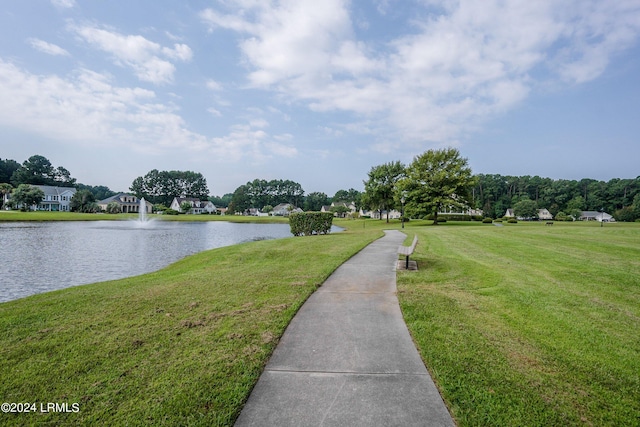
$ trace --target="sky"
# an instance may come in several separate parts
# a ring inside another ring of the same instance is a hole
[[[318,191],[331,196],[341,188],[361,190],[371,167],[398,160],[408,165],[414,157],[430,149],[456,147],[475,173],[538,176],[556,179],[593,179],[636,178],[640,173],[640,0],[321,0],[138,0],[127,2],[76,0],[3,0],[0,12],[0,158],[22,162],[36,153],[49,159],[54,167],[63,166],[81,183],[126,192],[134,179],[152,170],[188,170],[203,173],[211,194],[220,196],[253,179],[287,179],[299,182],[307,193]]]

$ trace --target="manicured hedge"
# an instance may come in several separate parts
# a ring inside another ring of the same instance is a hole
[[[314,234],[326,234],[330,232],[334,215],[332,212],[302,212],[300,213],[292,213],[289,217],[291,232],[294,236],[299,236],[303,235],[308,236]]]

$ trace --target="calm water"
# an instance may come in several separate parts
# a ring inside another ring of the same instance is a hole
[[[158,270],[188,255],[209,249],[255,240],[283,238],[291,236],[289,224],[242,224],[223,222],[174,222],[152,221],[142,226],[136,221],[91,221],[85,222],[0,223],[0,261],[2,268],[0,275],[0,303],[38,293],[84,284],[133,276]]]

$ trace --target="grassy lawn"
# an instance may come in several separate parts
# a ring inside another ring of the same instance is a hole
[[[414,259],[418,261],[420,272],[398,272],[399,297],[406,322],[426,363],[456,420],[462,426],[565,426],[569,425],[618,426],[640,426],[640,226],[636,224],[579,224],[557,223],[550,228],[536,222],[502,226],[449,224],[434,227],[410,223],[406,230],[410,239],[416,232],[420,239]]]
[[[0,413],[0,425],[221,425],[232,425],[288,323],[305,300],[337,267],[362,248],[381,235],[382,224],[374,222],[362,229],[363,221],[341,224],[356,225],[350,231],[329,235],[254,242],[207,251],[187,258],[157,272],[127,279],[71,288],[0,304],[0,394],[2,402],[79,403],[79,413]]]
[[[254,242],[202,252],[152,274],[57,291],[0,304],[0,394],[3,402],[79,403],[79,413],[0,414],[0,425],[232,425],[288,323],[305,300],[332,271],[389,227],[384,221],[337,222],[349,230],[331,235]],[[462,426],[640,425],[640,224],[556,224],[550,228],[538,223],[497,226],[475,223],[449,223],[435,227],[421,221],[409,222],[405,228],[408,243],[416,232],[421,239],[413,258],[419,262],[419,272],[398,272],[399,299],[407,323],[421,354],[457,422]]]
[[[15,210],[13,211],[4,211],[0,210],[0,222],[17,221],[88,221],[111,220],[130,220],[138,218],[138,214],[93,214],[69,212],[55,212],[41,211],[23,212]],[[216,221],[239,222],[280,223],[288,223],[288,218],[280,217],[259,217],[228,215],[163,215],[152,214],[148,215],[149,220],[176,221]]]

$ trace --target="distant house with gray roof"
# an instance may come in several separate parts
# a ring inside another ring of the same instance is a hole
[[[76,188],[70,187],[62,187],[42,185],[30,185],[43,191],[44,195],[41,202],[31,207],[31,210],[50,211],[59,211],[66,212],[70,211],[70,205],[71,199],[76,192]],[[7,202],[10,200],[10,194],[6,194],[4,197],[4,202],[5,206],[8,206]],[[20,208],[20,205],[15,207]]]
[[[139,213],[140,209],[140,200],[134,195],[127,193],[122,193],[122,192],[115,195],[105,199],[97,202],[98,205],[104,212],[109,204],[114,203],[118,205],[121,213]],[[146,212],[151,214],[153,205],[149,202],[145,200]]]
[[[182,204],[185,202],[189,203],[191,207],[188,212],[184,213],[191,214],[208,214],[215,213],[217,210],[215,206],[212,202],[208,200],[202,201],[196,198],[178,197],[174,197],[172,202],[170,208],[178,212],[183,212],[182,208]]]

